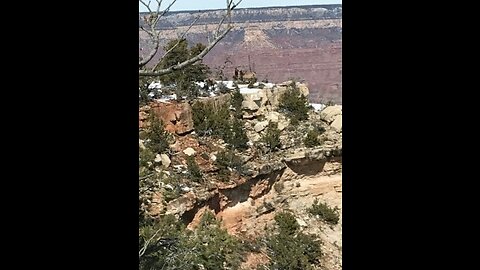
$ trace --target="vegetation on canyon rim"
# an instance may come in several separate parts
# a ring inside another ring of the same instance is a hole
[[[199,223],[193,230],[187,229],[182,221],[176,217],[163,212],[152,215],[149,210],[156,195],[161,194],[161,203],[166,204],[184,194],[184,187],[208,185],[210,179],[202,170],[194,156],[187,156],[184,162],[186,170],[181,172],[159,169],[159,155],[170,157],[174,154],[169,147],[177,136],[165,130],[164,123],[152,109],[148,114],[148,124],[141,132],[140,136],[145,144],[139,150],[139,269],[239,269],[244,255],[247,251],[252,251],[250,243],[229,234],[221,225],[213,213],[207,210],[203,215]],[[194,82],[205,81],[211,73],[210,69],[202,63],[202,58],[231,28],[231,21],[222,32],[220,23],[212,42],[206,45],[198,44],[190,46],[184,37],[168,42],[163,48],[166,53],[151,69],[146,68],[146,64],[152,60],[158,48],[158,38],[155,26],[162,14],[157,11],[156,17],[148,17],[147,32],[156,44],[153,54],[139,60],[139,106],[148,105],[151,101],[149,85],[154,79],[158,79],[180,99],[185,96],[192,108],[192,117],[196,139],[209,139],[224,140],[226,147],[217,153],[215,163],[217,180],[228,182],[233,174],[241,175],[245,173],[243,154],[248,150],[260,146],[249,142],[242,113],[242,103],[244,99],[238,88],[232,91],[224,85],[220,89],[220,93],[229,95],[229,102],[225,104],[217,103],[213,101],[201,101],[196,98],[206,93]],[[293,214],[289,212],[280,212],[275,217],[276,227],[258,242],[255,251],[266,250],[270,259],[266,269],[314,269],[312,265],[318,264],[322,254],[317,236],[303,233]],[[280,99],[279,111],[290,119],[290,125],[295,126],[308,119],[308,100],[299,90],[296,83],[292,82]],[[280,137],[282,133],[278,128],[278,123],[270,122],[263,133],[260,142],[265,148],[263,152],[274,152],[279,150],[281,146]],[[308,211],[313,215],[321,217],[324,221],[334,224],[338,223],[338,213],[326,205],[315,202]],[[304,141],[305,146],[311,147],[321,144],[319,137],[324,130],[314,129],[308,133]],[[227,16],[238,4],[227,0]],[[274,188],[279,192],[284,188],[277,183]],[[199,153],[201,158],[206,159],[210,157],[204,153]],[[249,81],[249,88],[253,87],[254,81]],[[244,80],[239,75],[238,80]]]
[[[139,235],[139,249],[140,269],[181,269],[215,269],[239,269],[243,254],[249,250],[249,243],[228,234],[220,225],[213,214],[209,212],[203,216],[199,226],[189,231],[178,218],[161,213],[156,216],[151,216],[148,211],[155,193],[161,192],[165,204],[182,195],[182,184],[189,186],[194,182],[203,185],[206,179],[193,155],[186,158],[186,175],[172,171],[167,174],[155,169],[155,159],[158,154],[171,155],[170,144],[175,140],[175,136],[166,131],[160,118],[151,109],[148,119],[148,124],[141,133],[141,137],[144,141],[144,148],[140,148],[139,165],[140,180],[139,213],[140,224]],[[219,181],[228,181],[233,173],[244,174],[244,162],[240,156],[242,152],[253,146],[247,144],[248,140],[241,112],[243,97],[237,90],[232,90],[228,104],[216,104],[212,101],[203,101],[193,100],[192,105],[192,118],[196,135],[200,139],[216,138],[221,139],[226,143],[226,148],[218,153],[214,164],[218,170],[216,174]],[[315,236],[302,233],[294,216],[288,212],[282,212],[275,217],[277,228],[258,242],[259,248],[267,251],[271,261],[262,269],[313,269],[311,265],[318,265],[321,255],[320,244]],[[305,120],[302,110],[286,110],[293,104],[302,104],[303,96],[292,86],[292,90],[283,96],[280,105],[284,113],[301,122]],[[263,133],[260,142],[264,143],[269,151],[279,151],[281,132],[276,123],[270,122]],[[321,204],[316,203],[308,211],[328,222],[333,224],[337,222],[334,210],[330,211]],[[307,134],[304,143],[308,148],[320,144],[318,137],[325,131],[320,128],[315,128]],[[276,183],[275,190],[281,192],[280,184]],[[200,153],[200,157],[208,159],[208,154],[203,157]]]
[[[319,199],[315,199],[315,200],[311,207],[307,209],[310,215],[321,218],[321,219],[330,224],[334,225],[338,223],[339,219],[339,212],[338,214],[339,209],[337,207],[333,208],[326,204],[327,203],[322,203],[317,200]]]

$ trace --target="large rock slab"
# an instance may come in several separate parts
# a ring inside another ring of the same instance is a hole
[[[337,132],[341,132],[342,130],[342,115],[340,114],[341,115],[337,115],[334,120],[330,125],[333,129],[334,128]]]
[[[160,102],[156,103],[151,103],[150,107],[153,111],[162,121],[165,126],[165,130],[179,135],[183,135],[190,132],[194,129],[192,117],[192,111],[191,107],[188,103],[184,102],[171,102],[169,103]],[[140,111],[139,116],[139,127],[142,128],[149,125],[145,123],[148,121],[145,111]]]
[[[254,129],[257,133],[262,131],[268,126],[269,122],[270,121],[262,121],[255,124]]]
[[[334,121],[336,116],[342,114],[342,105],[336,105],[332,106],[329,106],[324,109],[320,112],[320,118],[324,121],[328,123],[330,123]]]

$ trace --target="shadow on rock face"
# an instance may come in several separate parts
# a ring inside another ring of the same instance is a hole
[[[287,162],[286,164],[291,170],[297,174],[302,175],[315,175],[323,171],[325,164],[327,160],[315,160],[301,159],[303,160],[298,160]]]
[[[235,205],[246,201],[250,198],[255,199],[264,195],[270,191],[274,183],[280,179],[285,169],[280,169],[282,170],[275,171],[268,174],[259,176],[251,180],[232,189],[226,190],[222,190],[222,194],[228,199],[228,204],[224,207],[231,207]]]

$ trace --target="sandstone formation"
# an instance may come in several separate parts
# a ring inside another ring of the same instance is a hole
[[[209,137],[199,137],[194,133],[190,106],[186,103],[156,103],[149,104],[167,125],[167,130],[175,134],[176,140],[170,148],[172,152],[171,158],[164,154],[157,156],[156,161],[162,165],[157,171],[180,175],[187,175],[186,157],[192,156],[202,172],[205,183],[190,182],[173,184],[161,182],[162,187],[170,192],[179,192],[179,197],[164,204],[160,194],[155,195],[150,212],[154,214],[164,213],[176,215],[191,229],[196,227],[204,212],[210,210],[215,213],[229,233],[249,239],[253,239],[266,234],[273,226],[275,214],[286,209],[294,213],[303,232],[318,234],[324,244],[324,256],[322,260],[322,266],[329,270],[341,270],[341,255],[342,243],[341,239],[342,149],[342,106],[328,106],[319,112],[310,109],[307,119],[294,128],[289,127],[288,117],[277,110],[279,97],[286,91],[287,82],[243,93],[245,100],[257,106],[243,106],[242,111],[248,118],[244,122],[250,148],[241,153],[237,152],[243,162],[242,173],[231,174],[227,181],[218,179],[218,169],[215,164],[219,153],[225,149],[225,144],[222,140]],[[340,223],[334,226],[329,226],[314,217],[309,216],[306,210],[316,198],[340,209]],[[278,151],[263,153],[257,147],[262,144],[261,138],[270,122],[275,122],[282,131],[280,137],[281,147]],[[303,141],[307,132],[315,128],[321,128],[325,130],[319,137],[322,143],[315,147],[305,147]],[[269,259],[252,252],[244,264],[244,269],[251,269],[258,263]],[[194,102],[213,102],[218,105],[229,102],[230,94],[211,98],[201,99]],[[140,110],[140,125],[144,126],[146,107]],[[309,95],[309,89],[306,84],[296,84],[305,94]]]
[[[191,106],[187,103],[181,103],[174,101],[166,103],[167,102],[160,102],[152,103],[148,106],[141,108],[139,115],[139,127],[144,128],[147,122],[146,115],[146,111],[153,110],[160,118],[163,122],[167,131],[180,135],[183,135],[192,131],[193,131],[194,127],[193,128],[192,113]]]

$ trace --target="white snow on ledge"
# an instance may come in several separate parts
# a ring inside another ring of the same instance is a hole
[[[257,88],[240,88],[240,93],[243,94],[254,94],[258,93],[261,89]]]
[[[323,110],[326,106],[324,104],[316,103],[310,103],[310,104],[314,109],[315,111],[319,111]]]

